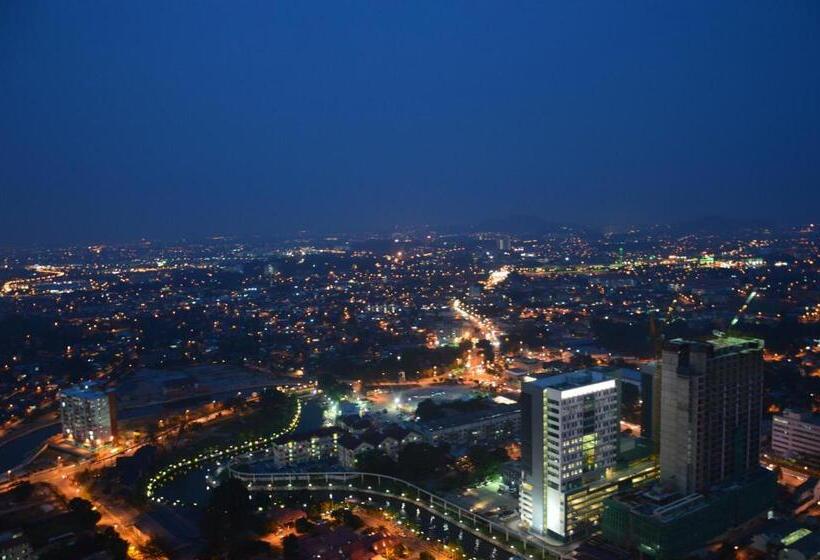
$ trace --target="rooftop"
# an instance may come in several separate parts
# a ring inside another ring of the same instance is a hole
[[[583,387],[607,381],[614,381],[613,378],[603,372],[590,369],[583,369],[558,375],[539,378],[534,381],[525,384],[525,387],[536,387],[540,389],[553,389],[561,391]]]
[[[67,397],[89,399],[107,398],[107,394],[103,388],[99,384],[92,382],[87,382],[64,389],[60,392]]]
[[[520,414],[520,408],[517,404],[513,405],[495,403],[491,401],[484,405],[481,409],[473,411],[447,415],[417,422],[417,425],[424,430],[438,430],[484,421],[516,414]]]
[[[772,473],[763,469],[758,469],[740,480],[729,480],[712,487],[708,496],[698,493],[684,494],[661,482],[648,489],[638,489],[626,492],[611,499],[624,504],[637,513],[655,518],[663,523],[669,523],[679,518],[688,516],[715,503],[720,503],[725,495],[746,493],[757,491],[760,487],[760,483],[775,484]]]
[[[802,411],[790,409],[785,409],[781,415],[774,416],[773,419],[776,422],[782,422],[783,420],[792,421],[798,421],[806,424],[810,424],[816,426],[820,426],[820,415],[809,411]]]
[[[337,437],[345,433],[344,431],[336,427],[324,427],[306,432],[291,434],[283,434],[274,440],[274,444],[286,444],[291,442],[295,443],[309,441],[313,439],[337,436]]]
[[[706,352],[710,351],[717,355],[721,355],[749,350],[761,350],[765,344],[761,339],[722,335],[716,336],[705,341],[689,340],[678,338],[670,340],[664,344],[664,348],[675,349],[688,346]]]

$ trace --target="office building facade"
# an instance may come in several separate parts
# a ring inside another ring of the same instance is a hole
[[[723,336],[704,342],[697,342],[675,339],[664,344],[659,378],[660,384],[660,483],[650,490],[638,490],[605,500],[602,518],[603,535],[609,541],[658,560],[678,558],[693,552],[729,529],[744,523],[762,513],[773,503],[776,484],[774,474],[759,467],[760,427],[762,417],[763,341]]]
[[[523,384],[521,400],[522,410],[522,478],[519,497],[521,523],[533,533],[571,540],[586,521],[583,516],[572,516],[567,499],[591,483],[604,480],[608,470],[614,468],[617,458],[619,423],[619,390],[615,380],[598,371],[581,370],[574,372],[540,379]]]
[[[712,486],[728,479],[740,478],[759,464],[763,382],[763,340],[720,337],[703,343],[676,339],[665,343],[662,355],[660,413],[660,463],[662,480],[673,484],[682,493],[705,492]]]
[[[800,413],[787,409],[783,413],[773,417],[771,446],[774,453],[780,457],[787,459],[807,459],[815,463],[820,462],[820,425],[820,416],[812,413]]]

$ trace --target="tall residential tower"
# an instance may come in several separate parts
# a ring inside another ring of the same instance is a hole
[[[116,409],[113,399],[113,393],[107,392],[94,383],[90,382],[62,390],[59,395],[60,401],[60,413],[64,437],[76,445],[93,448],[112,442],[116,435]]]

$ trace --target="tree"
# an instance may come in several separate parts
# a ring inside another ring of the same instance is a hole
[[[474,482],[479,483],[500,474],[502,464],[509,459],[505,448],[498,448],[490,450],[483,446],[475,446],[470,449],[468,455],[471,461],[475,465]]]
[[[143,558],[147,560],[165,560],[173,552],[173,547],[168,543],[161,539],[153,538],[151,541],[140,547],[140,552]]]
[[[334,375],[329,373],[323,373],[319,375],[317,380],[319,388],[330,398],[335,400],[339,400],[349,392],[349,387],[342,383],[340,383]]]
[[[247,408],[247,400],[238,396],[232,396],[224,401],[224,406],[236,412],[244,410]]]
[[[382,451],[378,449],[373,449],[363,453],[358,457],[356,462],[359,471],[378,474],[393,475],[397,475],[397,464],[388,456]]]
[[[89,501],[79,497],[75,497],[70,500],[68,504],[68,508],[72,512],[82,525],[84,525],[90,528],[95,526],[101,518],[100,513],[94,510],[93,505]]]
[[[435,560],[435,557],[430,553],[426,551],[422,551],[419,555],[419,560]]]
[[[490,341],[485,339],[482,339],[477,342],[477,347],[482,351],[485,361],[492,363],[495,358],[495,354],[494,349]]]
[[[122,539],[113,527],[106,527],[100,535],[100,539],[105,549],[113,560],[128,560],[128,543]]]
[[[217,551],[227,551],[235,547],[255,524],[255,520],[251,502],[248,498],[247,490],[239,480],[231,478],[219,485],[212,493],[202,519],[202,532],[206,537],[211,548]]]
[[[344,508],[339,508],[333,512],[333,517],[355,531],[363,527],[364,523],[361,518],[353,513],[350,509]]]
[[[283,546],[283,556],[284,560],[299,560],[300,556],[299,551],[299,541],[297,536],[291,534],[285,537],[282,542]]]
[[[301,517],[294,522],[294,526],[297,532],[302,534],[310,532],[314,525],[305,517]]]
[[[16,501],[26,501],[32,494],[34,490],[34,485],[27,480],[19,483],[14,486],[11,492],[12,497]]]
[[[102,552],[106,558],[114,560],[128,560],[128,545],[112,527],[105,527],[102,531],[90,534],[83,534],[73,541],[41,553],[39,557],[43,560],[72,560],[89,557]]]
[[[315,501],[311,501],[308,505],[306,509],[307,518],[312,521],[320,521],[322,513],[322,508],[321,504]]]
[[[400,477],[413,481],[428,479],[432,476],[443,473],[451,461],[446,448],[433,446],[425,443],[410,443],[399,452],[398,468]]]
[[[420,420],[424,421],[439,417],[443,414],[441,409],[433,399],[425,399],[418,404],[415,413]]]

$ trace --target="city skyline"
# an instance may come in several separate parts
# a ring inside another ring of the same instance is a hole
[[[103,0],[78,2],[5,0],[0,12],[0,560],[820,560],[820,15],[818,0],[515,2],[485,1],[350,2]]]

